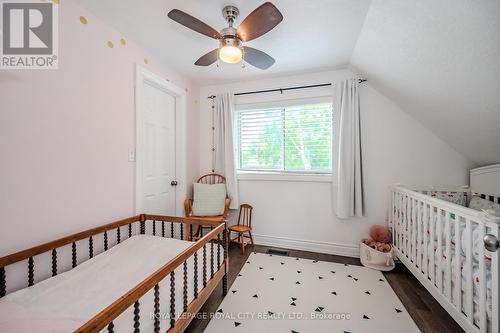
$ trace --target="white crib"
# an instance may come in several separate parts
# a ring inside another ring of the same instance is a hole
[[[394,250],[398,258],[416,277],[466,332],[500,333],[500,321],[499,276],[500,259],[499,250],[491,252],[483,247],[483,238],[487,233],[500,238],[500,219],[480,211],[465,207],[473,195],[478,195],[487,200],[500,203],[500,165],[484,168],[471,170],[471,188],[444,188],[405,186],[392,186],[391,191],[391,204],[389,223],[392,230]],[[464,201],[459,204],[440,199],[444,195],[451,195],[451,193]]]

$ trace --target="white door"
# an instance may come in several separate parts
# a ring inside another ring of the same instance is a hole
[[[142,156],[137,156],[141,165],[141,180],[140,207],[143,213],[175,216],[175,167],[176,163],[175,140],[176,136],[175,129],[176,99],[169,92],[152,82],[144,80],[142,88],[142,101],[138,101],[142,104],[142,127],[138,135],[142,136],[140,151]]]

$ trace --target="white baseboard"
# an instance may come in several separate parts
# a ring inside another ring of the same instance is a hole
[[[282,237],[253,234],[254,241],[256,245],[260,245],[292,249],[329,254],[359,258],[359,245],[355,244],[343,244],[324,242],[320,241],[302,240]]]

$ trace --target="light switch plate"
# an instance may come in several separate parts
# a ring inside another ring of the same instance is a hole
[[[129,149],[128,156],[128,161],[131,162],[135,162],[136,158],[135,150],[131,149],[130,151]]]

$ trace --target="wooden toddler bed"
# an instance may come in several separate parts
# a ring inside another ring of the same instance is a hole
[[[0,258],[0,331],[11,331],[22,332],[36,328],[37,332],[141,332],[183,332],[221,280],[224,296],[227,292],[227,274],[228,266],[227,243],[227,225],[196,219],[142,214],[66,237]],[[6,281],[11,277],[10,270],[19,264],[27,266],[27,288],[9,287],[19,281]],[[51,278],[37,280],[35,274],[36,261],[42,263],[45,252],[50,254]],[[193,225],[202,224],[211,228],[210,232],[196,242],[192,242]],[[61,257],[71,258],[71,264],[65,272],[60,273]],[[97,254],[99,240],[103,251]],[[81,254],[82,244],[88,252]]]

